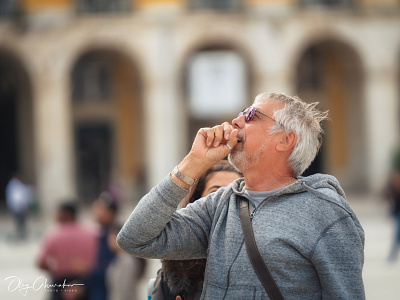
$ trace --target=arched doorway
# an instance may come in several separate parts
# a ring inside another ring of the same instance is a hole
[[[7,50],[0,49],[0,146],[0,202],[4,205],[5,193],[5,188],[9,180],[15,172],[19,172],[24,178],[27,183],[34,184],[34,156],[33,137],[32,98],[31,84],[26,71],[19,59],[12,53]]]
[[[116,51],[100,49],[88,51],[79,57],[72,71],[72,112],[74,128],[77,188],[79,199],[88,202],[92,201],[103,191],[108,190],[117,194],[118,199],[138,191],[139,187],[144,186],[143,163],[143,158],[141,118],[142,114],[141,101],[140,82],[137,70],[128,58]]]
[[[227,46],[216,45],[201,48],[190,55],[186,63],[185,85],[187,110],[189,119],[189,144],[186,146],[190,147],[194,137],[199,128],[206,127],[211,127],[226,121],[231,121],[243,109],[251,103],[249,95],[249,78],[250,74],[248,65],[243,54],[231,47]]]
[[[354,190],[364,188],[366,184],[365,171],[366,154],[365,150],[365,134],[363,124],[363,106],[362,95],[363,73],[359,57],[355,51],[347,45],[338,41],[326,40],[311,45],[304,51],[297,66],[297,94],[304,100],[310,102],[320,102],[320,108],[330,111],[330,120],[324,124],[325,134],[322,148],[316,159],[304,175],[320,172],[333,174],[345,185]]]

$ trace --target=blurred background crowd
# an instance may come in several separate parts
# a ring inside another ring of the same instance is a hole
[[[75,229],[88,231],[93,243],[91,268],[76,267],[87,276],[95,267],[102,248],[93,245],[102,245],[109,253],[106,273],[110,264],[115,270],[120,253],[108,240],[125,219],[143,194],[167,174],[189,149],[196,131],[201,127],[214,125],[233,118],[261,92],[281,92],[298,96],[307,102],[320,101],[322,109],[330,110],[330,121],[325,124],[325,135],[321,152],[305,175],[319,172],[333,174],[341,182],[366,231],[366,257],[365,272],[367,296],[371,299],[400,299],[400,268],[397,259],[396,226],[400,227],[399,199],[400,189],[400,2],[395,0],[63,0],[0,0],[0,299],[23,299],[19,291],[10,292],[9,277],[16,276],[29,285],[39,276],[55,277],[44,258],[51,239],[57,239],[52,230],[60,230],[60,210],[74,215]],[[143,290],[149,277],[155,277],[153,262],[135,261],[129,281]],[[106,208],[113,207],[113,221],[106,225],[99,218],[99,199],[108,198]],[[33,290],[24,299],[49,299],[53,293]]]

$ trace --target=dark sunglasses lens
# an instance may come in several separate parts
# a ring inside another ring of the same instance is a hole
[[[255,115],[255,111],[256,111],[254,107],[250,107],[246,112],[245,122],[246,120],[246,122],[250,122],[254,116]]]

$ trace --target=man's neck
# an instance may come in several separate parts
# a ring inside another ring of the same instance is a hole
[[[244,173],[245,182],[245,186],[247,190],[256,191],[270,191],[278,189],[286,186],[294,182],[295,180],[290,169],[291,168],[282,168],[278,171],[270,169],[267,173],[265,168],[258,167],[256,168],[252,168],[247,172]]]

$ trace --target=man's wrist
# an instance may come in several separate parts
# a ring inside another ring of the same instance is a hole
[[[187,177],[196,181],[209,167],[203,160],[192,157],[189,153],[181,162],[177,167],[180,173]],[[189,190],[193,185],[188,183],[177,176],[176,172],[171,172],[171,177],[176,184],[187,190]]]
[[[185,183],[191,186],[193,186],[197,181],[197,179],[194,179],[181,172],[180,171],[177,165],[173,170],[172,173],[179,179]]]
[[[177,167],[179,168],[180,172],[193,179],[197,179],[213,165],[209,166],[205,160],[194,157],[192,157],[189,153],[179,164]]]

